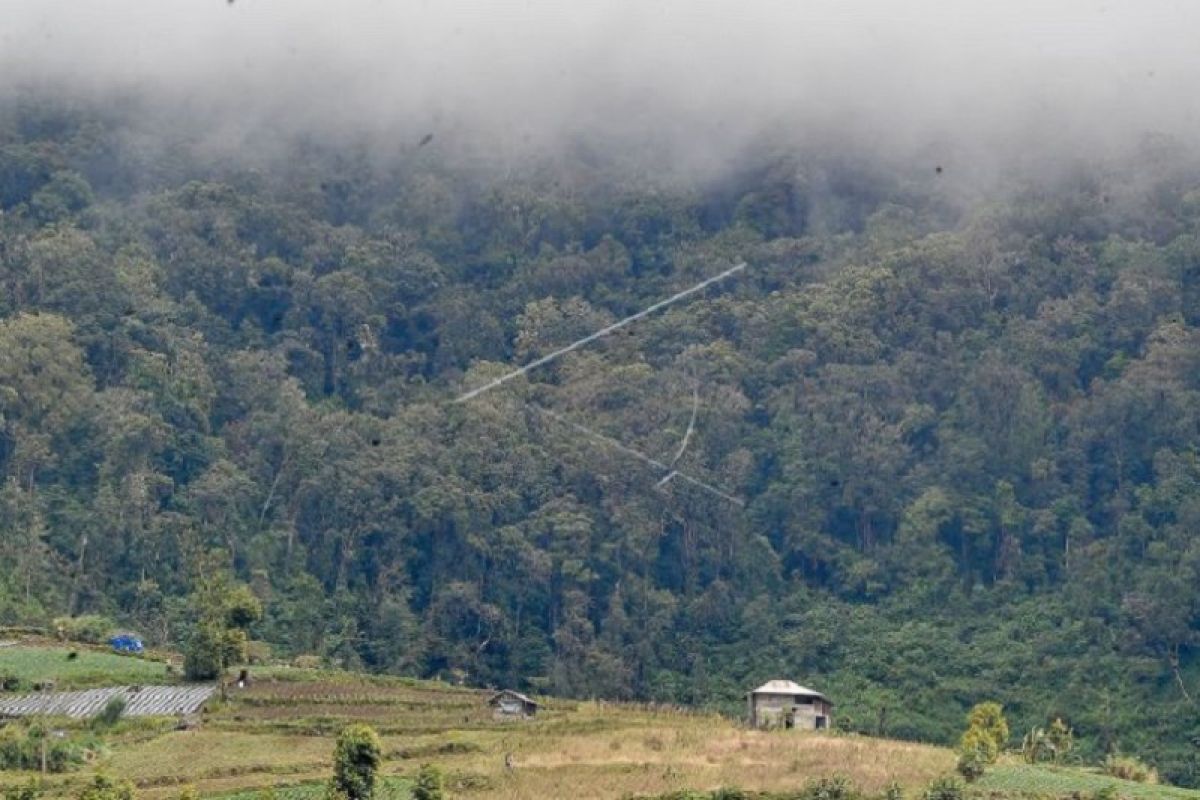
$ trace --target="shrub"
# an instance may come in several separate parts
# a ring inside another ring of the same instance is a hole
[[[118,695],[111,698],[105,706],[96,716],[93,720],[93,727],[100,728],[106,728],[115,725],[119,720],[126,708],[127,702],[123,696]]]
[[[956,766],[958,773],[969,783],[982,777],[989,762],[987,753],[981,747],[972,747],[968,749],[960,749]]]
[[[923,795],[924,800],[961,800],[964,796],[964,788],[962,783],[953,777],[943,777],[933,781],[925,791]]]
[[[1050,750],[1049,741],[1044,730],[1040,728],[1033,728],[1023,737],[1021,749],[1022,759],[1029,764],[1035,764],[1042,760]]]
[[[435,766],[427,764],[420,767],[412,792],[412,800],[444,800],[445,796],[444,787],[444,779],[440,770]]]
[[[253,665],[261,665],[268,664],[272,659],[272,651],[271,647],[268,643],[256,640],[252,640],[246,643],[246,663]]]
[[[99,615],[84,615],[76,617],[65,617],[54,619],[53,624],[60,638],[67,640],[95,644],[101,644],[107,641],[115,629],[114,623],[106,617]]]
[[[1132,756],[1109,755],[1105,761],[1104,768],[1106,773],[1113,777],[1141,783],[1158,784],[1157,770]]]
[[[1073,730],[1060,718],[1056,718],[1051,724],[1046,735],[1051,747],[1055,763],[1059,763],[1065,756],[1073,750],[1074,746]]]
[[[212,680],[222,676],[226,665],[238,662],[244,659],[246,642],[245,633],[239,629],[222,630],[218,626],[207,624],[200,624],[195,629],[186,646],[184,656],[184,673],[187,680],[199,681]]]
[[[37,770],[41,768],[43,748],[44,747],[47,772],[58,773],[65,772],[83,764],[89,748],[87,744],[75,739],[52,737],[47,730],[37,725],[26,727],[15,724],[0,728],[0,770]]]
[[[1000,704],[992,702],[985,702],[974,706],[968,716],[968,726],[961,739],[959,748],[960,752],[977,751],[985,760],[986,765],[994,763],[1007,744],[1009,736],[1009,728]]]
[[[349,800],[370,800],[374,793],[378,770],[382,760],[381,744],[377,734],[369,725],[357,724],[345,728],[339,736],[335,747],[334,762],[334,774],[331,784],[331,793]]]
[[[119,782],[115,781],[103,774],[97,774],[91,784],[87,785],[75,795],[76,800],[134,800],[134,790],[132,784],[126,781]]]
[[[849,779],[843,776],[835,776],[827,778],[821,778],[805,787],[800,796],[801,800],[856,800],[861,797],[860,793]]]
[[[32,780],[23,786],[9,786],[4,788],[2,796],[4,800],[39,800],[43,793],[42,785]]]

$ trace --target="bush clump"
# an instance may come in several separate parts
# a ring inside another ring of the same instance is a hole
[[[60,639],[91,644],[101,644],[106,643],[115,630],[115,625],[109,618],[99,615],[84,615],[80,616],[56,618],[52,623]]]
[[[962,800],[965,791],[962,782],[952,777],[943,777],[933,781],[925,791],[923,795],[923,800]]]
[[[435,766],[427,764],[421,767],[417,775],[415,784],[412,790],[412,800],[445,800],[444,777],[441,771]]]
[[[135,800],[135,793],[132,784],[127,781],[117,781],[103,774],[97,774],[91,783],[84,786],[75,796],[76,800]]]
[[[93,742],[75,738],[57,737],[40,725],[10,725],[0,729],[0,771],[41,770],[43,749],[45,753],[46,771],[53,773],[67,772],[84,764],[90,752],[98,748]]]
[[[1104,767],[1106,774],[1121,779],[1140,783],[1157,784],[1158,780],[1157,770],[1134,757],[1130,756],[1109,755],[1105,760]]]
[[[373,797],[379,768],[382,761],[382,751],[379,737],[372,727],[361,724],[346,727],[338,737],[334,755],[334,776],[330,785],[330,796],[350,800],[369,800]]]
[[[93,719],[92,724],[94,728],[102,729],[111,727],[117,723],[123,714],[127,706],[127,700],[122,696],[118,695],[111,698],[104,707]]]
[[[859,800],[861,794],[850,780],[842,775],[819,779],[805,787],[799,797],[803,800]]]

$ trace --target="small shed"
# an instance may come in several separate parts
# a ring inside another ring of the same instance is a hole
[[[503,690],[493,695],[488,701],[493,711],[493,717],[498,720],[517,719],[527,719],[535,716],[538,708],[538,703],[527,696],[512,690]]]
[[[811,730],[828,729],[832,722],[832,702],[823,694],[787,680],[775,679],[768,682],[747,694],[750,726],[756,728],[777,728]]]

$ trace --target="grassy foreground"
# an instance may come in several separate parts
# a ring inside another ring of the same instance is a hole
[[[831,734],[751,731],[720,716],[632,705],[548,700],[536,720],[520,723],[492,721],[485,693],[439,683],[291,669],[257,670],[255,684],[211,705],[199,730],[176,731],[171,720],[123,721],[110,733],[108,749],[80,771],[49,777],[49,795],[66,796],[98,771],[132,780],[145,800],[176,798],[185,786],[195,787],[201,795],[232,800],[259,800],[258,791],[272,786],[277,800],[319,800],[330,770],[334,736],[346,723],[362,720],[381,733],[385,754],[382,800],[405,800],[410,778],[423,763],[435,763],[446,773],[451,797],[598,800],[735,786],[748,790],[783,792],[799,789],[813,779],[841,774],[869,793],[880,793],[892,780],[900,783],[912,799],[933,779],[954,769],[954,753],[944,748],[863,737]],[[1124,797],[1200,800],[1200,793],[1124,783],[1098,774],[1003,763],[972,788],[972,796],[997,798],[1064,797],[1116,784]],[[22,665],[33,676],[39,655],[10,650],[0,654],[0,671]],[[144,662],[112,656],[123,662],[112,673],[113,682],[124,680]],[[30,775],[0,772],[0,786],[24,782]],[[512,754],[515,769],[505,768],[505,754]],[[47,663],[58,655],[45,652]]]

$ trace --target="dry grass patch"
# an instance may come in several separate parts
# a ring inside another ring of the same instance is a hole
[[[212,730],[172,732],[135,747],[117,748],[102,765],[109,773],[129,779],[137,786],[148,787],[193,783],[225,777],[236,777],[257,773],[283,775],[326,768],[331,760],[332,746],[329,741],[318,737],[297,737],[241,734]]]
[[[953,755],[944,749],[864,738],[800,733],[767,733],[748,731],[723,718],[685,715],[629,713],[610,708],[604,712],[610,724],[589,732],[586,707],[566,720],[578,724],[572,733],[559,732],[565,725],[536,723],[471,736],[479,749],[437,759],[445,768],[485,776],[493,788],[472,793],[471,797],[540,798],[569,795],[574,800],[617,798],[631,794],[657,794],[685,788],[706,789],[730,786],[773,791],[795,790],[814,778],[843,774],[868,791],[880,791],[893,780],[915,790],[953,767]],[[503,755],[508,751],[514,754],[516,769],[510,774],[503,768]],[[561,794],[565,787],[573,787],[567,795]]]

